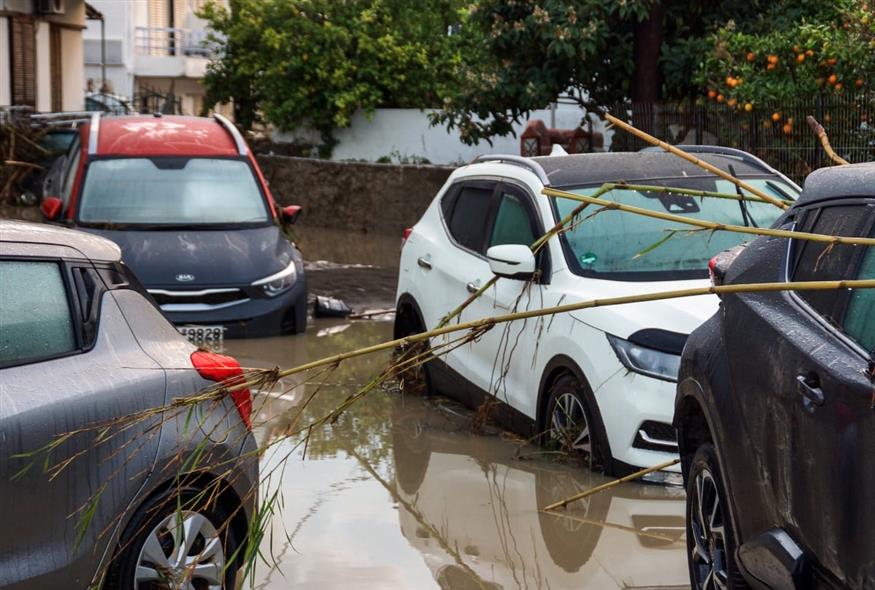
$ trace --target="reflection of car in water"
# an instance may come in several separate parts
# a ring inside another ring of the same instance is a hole
[[[601,475],[541,460],[515,460],[509,457],[507,444],[494,437],[464,435],[469,425],[456,426],[440,411],[430,411],[426,404],[397,402],[393,415],[393,442],[395,457],[395,472],[401,532],[421,554],[441,588],[581,588],[686,587],[683,494],[678,488],[631,485],[595,495],[574,504],[561,516],[538,511],[540,507],[603,482]]]

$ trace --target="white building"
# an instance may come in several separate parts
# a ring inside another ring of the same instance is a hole
[[[82,110],[84,106],[85,79],[83,68],[83,30],[86,26],[86,12],[93,13],[83,0],[0,0],[0,106],[28,106],[40,111]]]
[[[153,103],[144,105],[140,99],[153,93],[166,96],[171,94],[177,99],[183,114],[199,114],[202,107],[205,91],[201,83],[211,53],[203,44],[207,35],[206,22],[195,15],[207,0],[92,0],[91,4],[104,15],[105,46],[101,53],[101,22],[91,21],[85,31],[85,75],[92,83],[94,90],[100,90],[105,81],[108,92],[135,99],[134,108],[149,110],[162,107]]]

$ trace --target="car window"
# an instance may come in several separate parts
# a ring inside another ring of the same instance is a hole
[[[508,244],[518,244],[529,245],[533,243],[535,238],[532,228],[532,220],[520,196],[507,192],[502,192],[493,228],[489,246]]]
[[[491,188],[468,186],[463,186],[456,198],[448,223],[448,227],[452,236],[459,245],[477,252],[481,252],[485,240],[486,224],[490,207],[493,190]]]
[[[797,241],[793,244],[797,254],[791,275],[792,281],[825,281],[849,279],[865,250],[854,246],[806,241]],[[866,234],[871,223],[870,216],[861,214],[866,210],[859,205],[836,205],[806,212],[797,226],[798,230],[827,235],[848,236],[857,236]],[[819,314],[836,326],[840,326],[840,304],[844,294],[838,290],[824,290],[820,291],[799,291],[797,295],[804,300]]]
[[[867,351],[871,352],[875,351],[875,289],[859,289],[852,291],[843,323],[844,331]],[[875,279],[875,248],[868,247],[856,278],[861,279]]]
[[[72,351],[76,348],[73,323],[66,291],[59,264],[50,262],[14,261],[0,261],[0,365],[10,365],[37,359],[55,356]]]

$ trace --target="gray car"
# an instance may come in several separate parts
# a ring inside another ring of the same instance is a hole
[[[173,329],[120,259],[120,249],[109,240],[79,232],[42,225],[0,220],[0,588],[114,588],[142,590],[156,588],[216,589],[232,588],[243,558],[248,528],[255,509],[258,474],[255,442],[250,431],[251,396],[247,389],[191,398],[221,380],[243,374],[234,359],[196,349]]]

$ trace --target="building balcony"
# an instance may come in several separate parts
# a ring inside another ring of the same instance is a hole
[[[194,30],[175,28],[137,27],[135,31],[135,49],[134,74],[139,77],[188,78],[200,79],[204,76],[208,62],[215,54],[215,49],[208,41],[208,32],[201,30]]]

